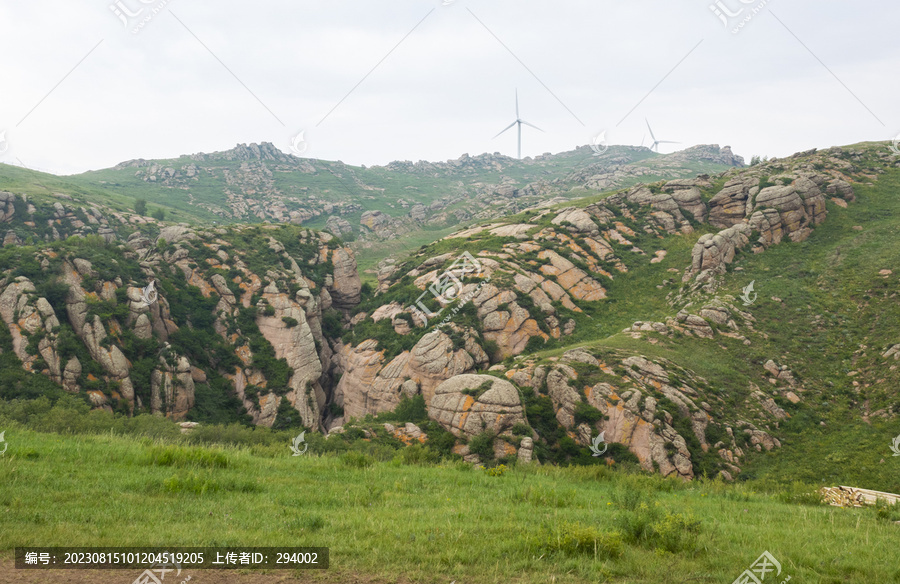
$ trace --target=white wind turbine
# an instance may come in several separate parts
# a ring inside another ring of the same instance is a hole
[[[528,122],[520,119],[517,91],[516,89],[516,120],[495,136],[494,139],[513,127],[514,126],[518,125],[518,158],[521,159],[522,155],[521,153],[522,123],[543,132],[541,129]]]
[[[653,139],[653,143],[650,147],[651,150],[655,150],[658,154],[658,144],[668,143],[679,144],[680,142],[660,140],[656,139],[648,120],[645,118],[646,123],[652,139]]]

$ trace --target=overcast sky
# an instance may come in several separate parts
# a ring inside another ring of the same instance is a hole
[[[562,151],[586,144],[603,129],[612,144],[640,144],[647,134],[646,117],[660,140],[731,145],[736,154],[782,156],[810,148],[889,138],[900,133],[900,43],[897,36],[900,8],[897,1],[799,0],[439,0],[268,0],[261,2],[230,0],[0,0],[0,133],[1,161],[64,174],[107,167],[132,158],[164,158],[229,149],[238,143],[269,141],[288,152],[294,135],[305,129],[305,156],[369,165],[398,160],[443,160],[490,151],[516,155],[515,130],[493,140],[494,135],[515,120],[515,92],[518,88],[522,118],[545,131],[523,128],[523,156]],[[665,144],[662,153],[682,147]]]

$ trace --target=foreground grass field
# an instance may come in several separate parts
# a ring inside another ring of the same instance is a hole
[[[766,549],[783,565],[782,575],[798,582],[892,582],[900,580],[896,549],[900,529],[895,512],[873,509],[849,510],[818,506],[799,484],[790,493],[770,494],[754,492],[753,484],[728,485],[718,482],[683,483],[595,466],[561,468],[520,465],[496,477],[465,464],[409,465],[400,458],[380,462],[354,451],[338,456],[291,456],[288,444],[250,447],[203,447],[130,436],[40,433],[15,427],[5,433],[10,448],[0,460],[0,554],[10,560],[13,547],[30,545],[153,546],[330,546],[332,575],[363,574],[386,581],[445,582],[732,582]]]

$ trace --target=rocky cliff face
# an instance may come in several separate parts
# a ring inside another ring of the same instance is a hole
[[[53,248],[24,248],[0,283],[0,316],[11,334],[11,348],[27,371],[41,372],[69,392],[86,394],[94,406],[136,413],[146,411],[183,420],[196,404],[197,385],[214,384],[239,398],[255,423],[272,426],[286,403],[305,427],[319,428],[332,391],[322,363],[331,364],[332,350],[321,329],[325,311],[345,311],[360,301],[360,281],[352,251],[336,243],[332,236],[291,227],[196,230],[180,224],[158,229],[139,223],[137,231],[125,216],[107,215],[97,211],[93,231],[109,226],[109,238],[71,238]],[[28,199],[11,194],[3,199],[13,209],[3,215],[11,228],[42,213],[41,205],[24,208],[24,216],[17,219],[18,203]],[[53,204],[53,230],[80,229],[82,235],[91,235],[88,222],[76,227],[65,204]]]

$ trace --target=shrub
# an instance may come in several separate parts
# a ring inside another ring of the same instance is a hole
[[[416,443],[399,451],[396,457],[402,464],[411,465],[433,464],[438,462],[440,458],[438,453],[419,443]]]
[[[279,404],[275,421],[272,426],[272,430],[301,429],[304,427],[300,413],[295,407],[291,405],[288,399],[282,398]]]
[[[697,540],[701,531],[701,523],[688,514],[679,513],[663,512],[658,505],[642,501],[631,510],[627,510],[617,516],[615,522],[618,529],[622,532],[626,542],[643,546],[652,549],[661,550],[673,553],[693,550],[696,546]]]
[[[337,310],[329,309],[323,314],[322,321],[322,327],[324,335],[329,338],[336,339],[340,338],[344,333],[342,324],[341,315]]]
[[[576,404],[574,412],[574,421],[576,425],[583,423],[586,423],[592,426],[603,419],[604,415],[601,411],[585,402],[580,402]]]
[[[296,327],[299,323],[297,320],[291,317],[282,317],[282,321],[287,325],[287,328],[291,328]]]
[[[417,395],[411,398],[403,397],[393,412],[380,413],[375,419],[379,422],[420,423],[429,420],[425,403],[424,396]]]
[[[340,459],[345,465],[355,468],[365,468],[373,465],[375,461],[373,457],[363,453],[353,451],[349,451],[341,455]]]
[[[499,344],[492,340],[486,340],[481,344],[484,350],[490,359],[491,363],[493,363],[499,358],[500,354],[500,349]]]
[[[545,340],[539,336],[533,336],[529,338],[526,344],[524,351],[525,354],[531,354],[539,351],[543,349],[545,344]]]
[[[617,532],[601,532],[597,527],[567,522],[547,532],[538,546],[543,552],[556,553],[566,555],[591,555],[596,558],[611,559],[621,556],[623,552],[623,544],[621,535]]]
[[[460,393],[474,397],[475,400],[477,400],[486,392],[493,386],[493,380],[485,380],[476,388],[469,388],[465,389]]]
[[[471,453],[478,455],[483,462],[492,461],[494,457],[493,442],[496,435],[490,431],[485,431],[472,438],[468,444],[469,449]]]
[[[531,436],[532,432],[531,428],[527,424],[521,423],[516,423],[511,429],[511,433],[516,436]]]

